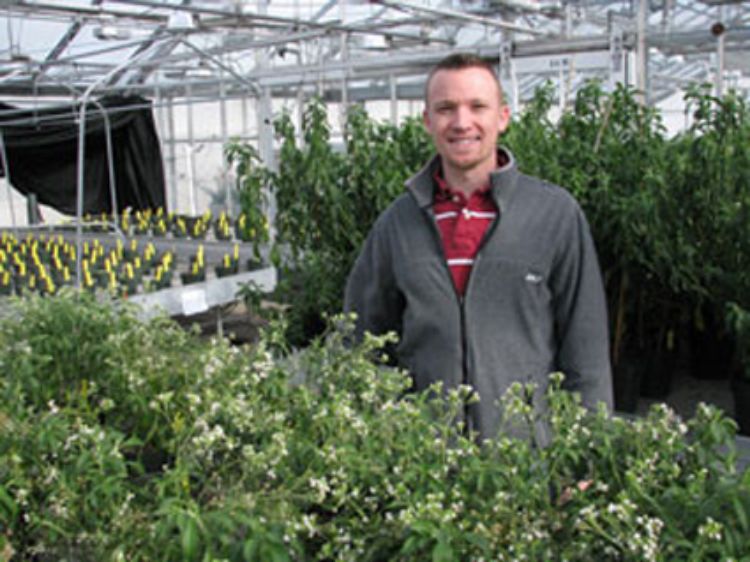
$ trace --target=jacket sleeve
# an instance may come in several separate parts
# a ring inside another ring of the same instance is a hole
[[[361,338],[366,331],[378,335],[394,330],[400,337],[401,331],[403,304],[403,297],[398,289],[394,275],[394,266],[381,216],[371,230],[347,280],[344,303],[344,312],[353,312],[357,314],[356,327],[356,337]]]
[[[589,408],[595,408],[597,403],[604,402],[609,409],[613,410],[613,390],[609,351],[609,340],[606,301],[601,273],[594,244],[587,221],[580,207],[575,202],[573,217],[566,226],[564,235],[559,237],[560,242],[553,279],[553,289],[555,324],[558,345],[556,365],[566,376],[564,385],[566,389],[580,393],[583,405]]]

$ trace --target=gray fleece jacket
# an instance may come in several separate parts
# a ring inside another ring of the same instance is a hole
[[[448,388],[467,383],[477,391],[481,401],[466,407],[466,425],[484,438],[493,438],[500,429],[502,412],[498,400],[514,380],[538,384],[534,407],[544,409],[542,397],[551,372],[564,371],[567,389],[579,392],[585,406],[592,407],[601,400],[611,409],[613,403],[605,297],[597,257],[586,219],[576,201],[566,190],[520,173],[511,154],[506,150],[509,163],[491,174],[491,194],[499,210],[498,218],[488,229],[474,263],[464,297],[459,298],[443,255],[440,235],[432,210],[434,187],[433,173],[441,162],[437,156],[407,182],[407,192],[391,204],[376,221],[349,276],[345,297],[345,310],[357,312],[357,331],[381,334],[390,331],[398,332],[397,361],[413,375],[415,390],[422,390],[438,380]],[[545,443],[547,439],[544,423],[535,428],[537,442]]]

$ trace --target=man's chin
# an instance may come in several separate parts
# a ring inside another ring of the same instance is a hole
[[[461,171],[467,171],[471,170],[475,168],[479,165],[481,161],[475,158],[447,158],[448,164],[454,168]]]

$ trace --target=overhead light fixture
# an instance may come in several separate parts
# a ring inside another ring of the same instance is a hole
[[[191,13],[183,11],[173,11],[169,16],[167,24],[167,28],[174,31],[190,30],[195,27],[193,16]]]
[[[132,34],[130,30],[113,25],[103,25],[93,29],[93,33],[96,38],[102,40],[126,40],[131,38]]]

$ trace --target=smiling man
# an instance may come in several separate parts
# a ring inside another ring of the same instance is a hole
[[[441,380],[445,389],[468,384],[480,395],[479,403],[466,404],[464,421],[468,430],[483,438],[493,438],[501,427],[502,412],[498,400],[514,381],[537,383],[534,407],[541,411],[549,372],[564,371],[566,389],[580,393],[585,406],[594,407],[598,402],[613,406],[605,299],[597,257],[586,220],[577,202],[563,189],[518,172],[512,153],[496,144],[510,123],[510,113],[493,67],[473,54],[454,54],[439,62],[428,77],[425,89],[424,125],[432,138],[438,154],[407,183],[407,191],[379,216],[352,270],[346,287],[345,308],[357,313],[357,331],[379,334],[394,330],[399,336],[394,359],[412,375],[416,391]],[[543,423],[534,427],[537,444],[548,441]]]

